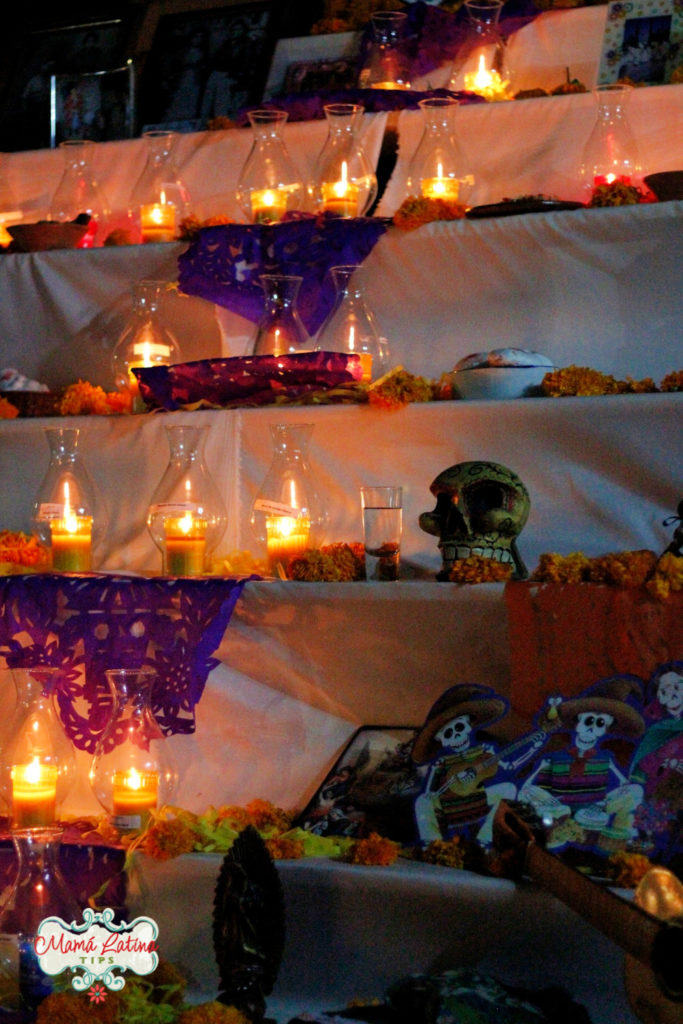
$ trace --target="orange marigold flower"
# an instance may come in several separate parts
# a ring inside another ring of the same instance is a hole
[[[291,828],[292,816],[282,809],[263,799],[255,799],[246,805],[246,810],[250,817],[252,823],[257,830],[262,831],[274,829],[283,833]]]
[[[0,396],[0,419],[12,419],[19,416],[19,409],[3,396]]]
[[[401,230],[407,231],[414,230],[425,224],[436,221],[451,221],[465,218],[467,209],[464,204],[439,198],[408,196],[394,213],[392,220],[393,224]]]
[[[426,845],[421,854],[421,860],[428,863],[460,869],[464,868],[466,851],[458,836],[448,840],[434,840]]]
[[[588,578],[590,582],[606,583],[625,588],[639,587],[644,584],[654,568],[657,561],[657,555],[651,550],[639,550],[614,553],[610,553],[590,560]]]
[[[149,856],[157,860],[168,860],[192,851],[195,844],[196,834],[193,828],[185,822],[177,818],[158,820],[149,827],[141,846],[144,852]]]
[[[271,856],[274,860],[285,859],[301,859],[304,855],[304,845],[303,840],[284,837],[270,837],[265,840],[266,847]]]
[[[613,879],[617,886],[623,888],[635,888],[652,866],[652,862],[645,855],[622,850],[615,853],[609,857],[606,866],[609,877]]]
[[[400,845],[373,832],[366,838],[356,840],[344,859],[350,863],[371,866],[387,866],[393,864],[399,856]]]
[[[665,376],[660,383],[660,391],[665,392],[676,392],[683,391],[683,370],[673,371]]]
[[[538,565],[531,578],[543,582],[576,583],[584,581],[587,577],[590,563],[590,559],[581,552],[577,552],[564,556],[554,553],[545,553],[540,556]]]
[[[371,406],[382,408],[390,411],[401,408],[412,402],[420,402],[431,401],[434,396],[434,390],[432,384],[423,377],[414,375],[398,366],[371,384],[368,389],[368,401]]]
[[[0,535],[0,562],[10,563],[28,568],[36,568],[47,567],[49,560],[49,552],[36,537],[20,531],[16,532],[1,530]]]
[[[588,367],[580,367],[573,364],[567,367],[549,371],[544,377],[540,387],[545,395],[551,397],[576,396],[585,396],[615,394],[619,392],[619,383],[614,377],[607,375]]]
[[[356,543],[349,544],[339,543],[324,546],[318,549],[309,549],[290,561],[287,567],[288,578],[292,580],[311,582],[345,582],[365,579],[364,549],[362,544]]]
[[[627,184],[622,181],[616,181],[609,184],[601,184],[594,188],[588,206],[593,207],[602,207],[628,205],[633,205],[645,201],[645,194],[635,186]]]
[[[511,578],[513,570],[513,563],[504,563],[478,555],[472,555],[464,559],[460,559],[455,562],[449,573],[449,579],[455,583],[464,584],[472,584],[505,581]]]
[[[245,808],[235,805],[223,805],[216,811],[216,821],[227,821],[234,826],[236,831],[240,831],[252,823],[252,819],[250,814]]]
[[[60,414],[65,416],[78,415],[108,415],[130,411],[131,406],[130,399],[123,398],[117,393],[106,393],[102,387],[92,384],[87,381],[80,380],[65,389],[59,408]]]
[[[683,590],[683,557],[677,555],[672,552],[668,551],[662,554],[656,564],[654,571],[645,584],[647,591],[658,600],[666,600],[671,592],[677,592]]]

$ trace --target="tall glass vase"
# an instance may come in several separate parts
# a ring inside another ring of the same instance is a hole
[[[147,243],[173,241],[179,234],[182,220],[191,213],[191,200],[190,193],[175,163],[175,147],[178,133],[167,130],[151,130],[143,133],[147,148],[147,154],[145,166],[132,191],[130,202],[130,215],[142,242]]]
[[[580,173],[581,184],[588,197],[597,186],[619,183],[639,187],[642,183],[643,168],[641,164],[639,150],[628,120],[627,107],[633,87],[627,84],[599,85],[593,92],[597,105],[596,117],[582,154]]]
[[[93,564],[93,550],[104,533],[106,523],[102,503],[98,501],[94,485],[78,448],[80,428],[55,428],[46,428],[46,435],[50,450],[50,463],[36,495],[32,513],[32,528],[51,551],[52,567],[57,572],[90,572]]]
[[[35,950],[35,938],[42,921],[50,917],[58,917],[68,925],[80,923],[82,911],[61,874],[59,863],[59,854],[62,830],[58,828],[18,830],[12,836],[17,859],[17,871],[15,879],[0,908],[0,1006],[5,1010],[22,1014],[21,1020],[34,1019],[32,1014],[53,989],[53,978],[42,971]]]
[[[272,425],[270,429],[273,448],[272,461],[252,507],[251,524],[256,539],[266,552],[271,572],[275,575],[286,576],[289,561],[309,548],[320,545],[327,517],[319,498],[308,459],[308,453],[313,427],[310,423]]]
[[[281,221],[287,212],[301,209],[304,197],[304,183],[284,143],[283,132],[288,115],[286,111],[265,109],[252,111],[248,114],[253,136],[251,148],[238,179],[236,196],[248,222],[265,224]]]
[[[315,336],[315,349],[319,351],[333,351],[360,356],[364,380],[368,381],[374,376],[379,378],[389,367],[389,347],[387,341],[380,334],[373,314],[366,303],[363,286],[364,268],[354,265],[333,267],[330,272],[334,282],[336,293],[334,304]]]
[[[0,791],[13,829],[43,828],[55,826],[59,810],[75,779],[76,767],[75,751],[63,728],[54,700],[57,669],[44,666],[8,669],[4,674],[11,675],[16,691],[16,704],[13,713],[0,732]]]
[[[513,95],[512,78],[508,63],[507,47],[499,29],[499,20],[505,0],[466,0],[464,5],[467,15],[467,31],[463,42],[458,48],[451,71],[448,88],[453,91],[464,90],[473,92],[491,101],[511,99]]]
[[[399,11],[377,11],[371,17],[371,27],[372,37],[367,56],[360,73],[358,83],[360,88],[407,90],[411,88],[410,77],[407,58],[403,48],[403,36],[407,20],[407,13]]]
[[[227,511],[221,495],[205,465],[202,448],[208,427],[172,426],[165,427],[170,451],[168,464],[152,495],[148,512],[147,525],[152,538],[162,554],[162,572],[170,576],[199,576],[209,571],[211,554],[223,535],[227,524]]]
[[[336,103],[323,106],[328,128],[328,135],[316,162],[311,189],[316,207],[319,211],[332,213],[345,218],[362,216],[369,208],[376,197],[378,188],[376,175],[362,144],[361,131],[364,109],[362,105],[349,103]]]
[[[428,97],[418,102],[424,120],[422,136],[409,164],[406,185],[406,195],[451,201],[467,202],[473,182],[472,176],[466,173],[463,156],[455,137],[454,116],[458,108],[458,101],[451,97]]]
[[[152,710],[152,689],[157,677],[153,670],[120,668],[106,671],[112,698],[110,717],[96,746],[90,770],[90,781],[93,793],[109,815],[115,827],[123,831],[140,830],[148,822],[151,812],[169,802],[178,784],[178,771],[168,744]]]
[[[132,285],[132,310],[131,315],[113,350],[111,362],[115,385],[119,390],[129,392],[133,398],[133,411],[144,411],[145,405],[140,396],[137,380],[131,370],[136,367],[148,367],[160,365],[171,365],[181,360],[180,346],[174,334],[164,322],[159,311],[160,297],[168,286],[165,282],[150,280],[141,280]]]
[[[109,203],[104,191],[97,181],[92,166],[92,158],[96,144],[88,140],[67,140],[60,143],[59,147],[64,156],[64,167],[62,175],[50,203],[48,218],[55,221],[72,221],[85,214],[90,217],[88,230],[79,243],[79,248],[88,248],[98,245],[102,245],[108,229],[107,221],[111,215]]]
[[[298,293],[304,278],[296,275],[261,275],[260,280],[264,293],[264,312],[258,324],[252,351],[252,355],[282,355],[307,351],[311,347],[310,339],[299,314],[297,306]]]

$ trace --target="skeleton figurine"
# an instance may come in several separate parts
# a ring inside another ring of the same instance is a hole
[[[422,530],[438,537],[443,566],[437,575],[438,580],[447,580],[455,561],[478,555],[513,565],[516,578],[527,577],[527,571],[517,549],[517,539],[528,518],[530,501],[526,487],[513,471],[499,464],[490,462],[463,462],[450,467],[439,474],[430,486],[430,490],[437,500],[435,510],[420,514],[419,523]]]

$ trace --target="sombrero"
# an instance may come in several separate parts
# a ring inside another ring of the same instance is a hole
[[[608,678],[599,682],[589,690],[576,698],[563,699],[558,706],[558,713],[563,723],[569,726],[575,716],[583,712],[590,712],[608,714],[614,718],[614,725],[610,727],[610,732],[626,737],[637,737],[643,733],[645,726],[643,717],[631,704],[627,703],[628,698],[634,698],[642,702],[642,684],[638,677],[625,675]]]
[[[414,762],[420,764],[430,761],[441,749],[441,745],[433,737],[446,722],[461,715],[468,715],[473,728],[480,728],[484,725],[489,725],[501,718],[507,713],[508,703],[491,689],[477,684],[458,684],[445,691],[432,706],[423,725],[414,742],[411,755]]]

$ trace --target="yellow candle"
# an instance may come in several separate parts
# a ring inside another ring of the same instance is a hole
[[[361,362],[362,372],[362,376],[361,380],[368,383],[371,381],[372,375],[372,356],[370,353],[360,352],[359,357]]]
[[[12,786],[12,823],[15,828],[35,828],[46,827],[54,824],[56,817],[56,792],[58,771],[55,766],[40,764],[37,756],[29,764],[13,766],[11,770]]]
[[[252,219],[254,223],[265,224],[279,221],[284,217],[287,206],[287,193],[281,189],[264,189],[262,190],[254,190],[251,195]]]
[[[323,182],[321,188],[324,211],[334,213],[342,217],[350,218],[359,216],[359,188],[355,183],[348,181],[348,169],[346,161],[342,162],[340,180],[333,182]]]
[[[63,518],[50,521],[51,536],[52,568],[58,572],[89,572],[91,568],[92,531],[93,521],[92,516],[75,516],[67,505],[65,508]]]
[[[481,54],[476,72],[466,72],[464,78],[464,86],[466,91],[473,92],[489,100],[504,100],[510,98],[510,83],[502,78],[496,69],[487,70],[485,66],[485,56]]]
[[[289,560],[303,553],[308,548],[310,531],[310,519],[306,516],[267,516],[266,520],[267,552],[270,564],[273,569],[279,564],[286,570]]]
[[[176,232],[176,212],[173,204],[160,202],[156,203],[144,204],[140,206],[140,217],[143,242],[168,242],[174,240]]]
[[[459,193],[459,180],[443,176],[441,164],[439,164],[437,170],[437,177],[423,178],[421,181],[421,188],[422,196],[426,198],[438,198],[450,201],[457,201]]]
[[[188,511],[181,515],[166,518],[164,522],[165,537],[164,550],[164,569],[166,574],[174,576],[190,576],[201,575],[204,571],[206,548],[206,534],[208,522]]]
[[[112,805],[115,824],[125,827],[139,827],[146,816],[157,806],[159,778],[157,772],[140,772],[133,768],[115,772],[113,779],[113,792]]]

